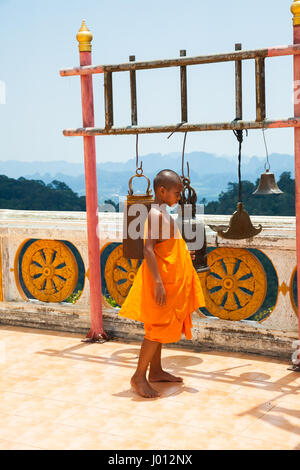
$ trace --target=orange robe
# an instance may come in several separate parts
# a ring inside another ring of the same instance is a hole
[[[158,267],[166,293],[166,303],[161,306],[156,303],[154,295],[154,282],[146,261],[143,261],[137,273],[136,277],[127,297],[120,310],[119,315],[135,320],[143,322],[145,330],[145,338],[162,343],[178,342],[183,332],[188,340],[192,338],[191,330],[192,324],[191,315],[197,308],[205,306],[205,301],[200,281],[192,263],[191,257],[186,244],[177,228],[176,238],[171,238],[155,244],[154,250]]]

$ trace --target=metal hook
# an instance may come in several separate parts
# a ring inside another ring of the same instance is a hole
[[[136,134],[136,169],[138,169],[138,134]]]
[[[136,174],[140,175],[143,174],[143,170],[142,165],[143,163],[142,160],[140,166],[138,166],[138,157],[139,159],[138,150],[138,134],[136,134]],[[137,172],[140,171],[140,173]]]
[[[265,170],[268,171],[269,171],[271,167],[270,168],[269,157],[268,152],[267,145],[265,137],[265,128],[263,127],[262,129],[264,142],[266,153],[266,161],[264,165]],[[268,168],[267,170],[267,166],[268,164]]]
[[[180,122],[182,123],[177,124],[176,128],[171,132],[167,138],[168,139],[177,131],[179,127],[180,127],[184,124],[186,123],[184,122]]]
[[[188,132],[185,132],[183,145],[182,156],[182,178],[186,177],[184,175],[184,162],[185,148],[187,133]],[[189,166],[188,168],[188,175],[189,173]],[[187,164],[188,166],[188,163]]]
[[[233,132],[239,144],[238,161],[238,200],[240,204],[242,201],[242,189],[241,170],[241,157],[243,138],[243,129],[241,129],[235,130],[234,128]],[[248,129],[244,129],[246,130],[246,136],[248,136]],[[238,120],[238,119],[237,118],[232,121],[234,122]]]

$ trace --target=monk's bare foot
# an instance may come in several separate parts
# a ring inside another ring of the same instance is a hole
[[[159,371],[150,373],[149,374],[149,381],[154,382],[183,382],[183,379],[184,378],[175,376],[163,370]]]
[[[141,377],[133,376],[131,379],[131,385],[134,390],[141,396],[145,398],[155,398],[160,396],[159,392],[152,388],[149,383],[145,377]]]

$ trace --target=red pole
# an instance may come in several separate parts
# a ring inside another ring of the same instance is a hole
[[[296,222],[296,239],[297,261],[297,270],[298,314],[299,338],[300,340],[300,128],[295,126],[294,131],[295,163],[295,200]],[[294,55],[294,116],[300,117],[300,55]],[[293,14],[293,35],[294,45],[300,41],[300,1],[294,1],[291,7],[291,10]]]
[[[100,259],[100,248],[99,239],[97,235],[98,217],[97,178],[96,169],[96,160],[95,137],[83,137],[84,150],[86,198],[87,226],[88,244],[89,273],[90,295],[91,328],[86,337],[91,341],[96,341],[103,338],[107,339],[107,336],[103,329],[102,318],[102,305],[101,282]],[[81,76],[81,93],[82,105],[83,127],[94,127],[94,112],[92,75],[87,76]],[[82,25],[76,37],[79,43],[80,66],[91,65],[91,42],[93,37],[83,21]]]

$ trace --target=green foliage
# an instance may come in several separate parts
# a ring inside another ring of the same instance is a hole
[[[278,186],[284,193],[278,195],[256,196],[252,194],[260,183],[258,178],[255,185],[248,180],[242,181],[242,200],[247,211],[251,215],[289,216],[295,216],[295,180],[291,179],[291,172],[283,172],[277,182]],[[205,205],[205,214],[232,214],[236,209],[238,198],[238,183],[228,182],[228,191],[219,193],[218,201],[212,201]]]
[[[267,308],[267,309],[260,311],[251,317],[251,321],[260,321],[266,314],[270,315],[273,310],[275,306],[274,305],[272,306]]]
[[[116,301],[110,296],[106,297],[105,295],[105,300],[113,307],[118,307],[118,305]]]
[[[85,196],[80,197],[69,188],[65,183],[55,180],[46,186],[43,181],[35,180],[28,180],[22,177],[18,179],[10,178],[4,175],[0,175],[0,209],[35,210],[62,211],[86,211]]]
[[[112,200],[112,199],[108,199],[103,202],[106,204],[108,204],[114,207],[115,208],[115,212],[119,212],[119,207],[118,203]],[[108,212],[106,209],[104,212]]]
[[[70,303],[74,304],[79,298],[82,292],[82,290],[77,290],[79,291],[72,293],[67,299],[66,298],[64,302]]]

